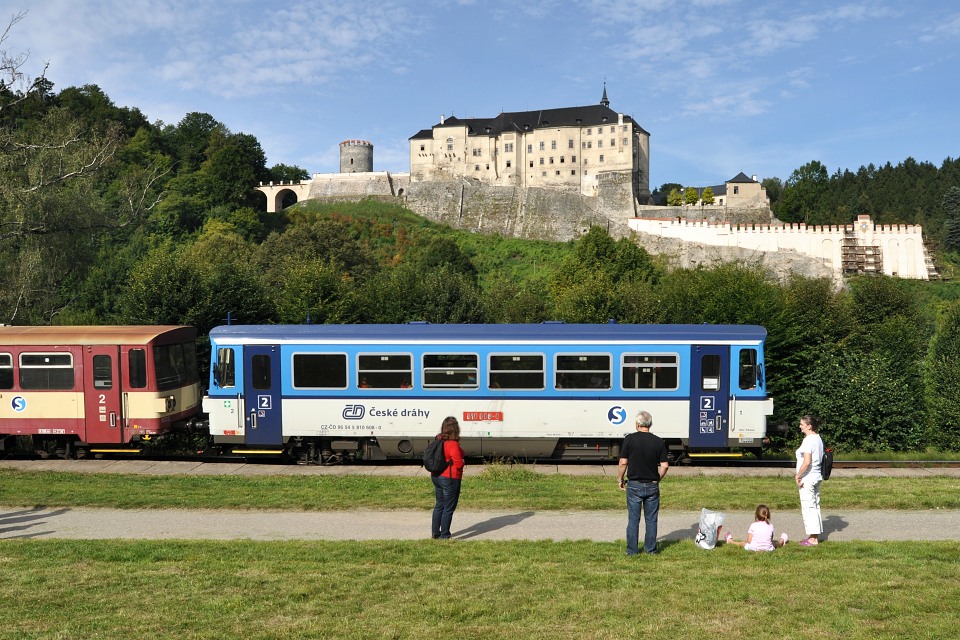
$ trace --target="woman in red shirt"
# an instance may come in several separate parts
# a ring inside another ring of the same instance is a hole
[[[457,506],[459,498],[464,465],[464,453],[459,443],[460,437],[460,431],[458,421],[453,417],[446,417],[442,424],[441,433],[436,437],[444,441],[444,453],[448,463],[446,470],[439,474],[431,476],[435,489],[436,500],[432,520],[432,538],[437,539],[447,539],[451,538],[450,527],[453,514]]]

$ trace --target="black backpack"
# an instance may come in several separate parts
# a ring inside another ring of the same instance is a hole
[[[824,480],[828,480],[831,476],[834,457],[833,452],[831,448],[825,448],[823,456],[821,460],[821,475]]]
[[[424,468],[433,475],[438,475],[443,473],[449,465],[449,461],[446,459],[444,449],[444,441],[440,439],[435,439],[427,446],[422,455]]]

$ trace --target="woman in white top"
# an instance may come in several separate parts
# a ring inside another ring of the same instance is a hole
[[[817,421],[811,416],[807,415],[800,419],[800,429],[805,438],[796,452],[797,463],[795,478],[799,491],[801,511],[807,538],[799,543],[802,546],[813,546],[819,544],[819,538],[823,531],[820,508],[821,461],[824,453],[824,445],[818,433]]]

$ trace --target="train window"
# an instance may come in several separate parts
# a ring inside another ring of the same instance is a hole
[[[394,389],[408,389],[412,387],[412,356],[404,354],[361,354],[358,358],[358,387],[363,388]]]
[[[345,389],[347,385],[347,356],[343,354],[317,353],[298,353],[293,355],[293,387],[298,388],[312,388]]]
[[[95,355],[93,358],[93,384],[95,389],[112,389],[113,383],[112,358],[107,355]]]
[[[73,357],[71,353],[20,353],[20,388],[26,390],[66,390],[74,388],[74,374]]]
[[[721,359],[719,355],[704,355],[701,361],[701,388],[705,391],[716,391],[720,389],[721,371]]]
[[[541,390],[545,388],[544,379],[544,356],[536,353],[531,355],[491,355],[489,366],[489,389],[536,389]]]
[[[251,370],[251,381],[253,389],[262,390],[268,390],[272,388],[271,365],[271,359],[270,355],[264,354],[252,355]]]
[[[13,360],[11,354],[0,354],[0,389],[12,389],[14,385],[13,366]]]
[[[743,349],[740,351],[739,366],[739,385],[740,389],[748,390],[757,388],[759,377],[759,370],[757,366],[757,349]]]
[[[145,349],[131,349],[128,353],[129,387],[134,388],[145,388],[147,380]]]
[[[173,344],[154,346],[154,363],[156,370],[157,385],[159,390],[169,389],[181,386],[189,381],[191,374],[187,368],[187,363],[183,344]]]
[[[423,388],[478,388],[478,356],[474,354],[424,354],[423,359]]]
[[[556,374],[555,389],[611,389],[611,359],[610,355],[590,354],[557,354],[556,359]]]
[[[678,356],[674,354],[629,354],[623,356],[622,369],[622,387],[626,390],[672,390],[678,388]]]
[[[216,385],[222,388],[235,386],[235,352],[233,348],[225,347],[219,347],[217,350],[217,359],[213,366],[213,374]]]

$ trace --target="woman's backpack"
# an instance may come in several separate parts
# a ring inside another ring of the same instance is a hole
[[[424,468],[433,475],[437,475],[441,474],[446,470],[450,463],[446,458],[444,450],[444,441],[438,438],[430,443],[424,451],[422,456]]]
[[[833,452],[831,448],[825,448],[823,456],[821,460],[821,475],[824,480],[828,480],[831,476],[834,457]]]

